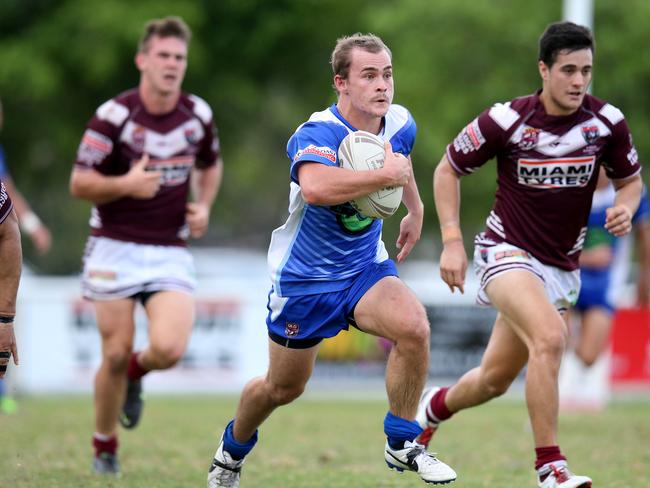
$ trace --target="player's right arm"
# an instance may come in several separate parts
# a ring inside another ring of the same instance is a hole
[[[22,253],[17,218],[7,193],[0,180],[0,378],[4,377],[5,372],[11,356],[13,354],[15,364],[18,364],[18,354],[13,325],[13,321],[16,310],[16,299],[21,271],[22,259]]]
[[[390,142],[386,141],[384,145],[386,155],[383,168],[373,171],[357,172],[336,166],[330,166],[315,162],[303,162],[298,168],[297,172],[303,198],[308,204],[317,205],[338,205],[360,197],[389,186],[407,186],[411,172],[411,165],[408,159],[402,154],[393,153]]]
[[[469,175],[495,156],[514,127],[514,123],[519,119],[519,114],[512,109],[509,104],[496,104],[483,112],[466,126],[447,147],[445,154],[436,168],[433,179],[434,199],[441,230],[443,249],[440,260],[440,275],[453,292],[456,287],[463,293],[466,273],[468,263],[463,241],[460,224],[460,176]]]
[[[440,276],[453,293],[456,287],[463,294],[465,279],[468,262],[461,231],[460,222],[460,177],[450,164],[445,154],[434,171],[433,183],[434,199],[441,230],[443,249],[440,259]]]
[[[134,163],[129,171],[123,175],[112,176],[103,174],[91,168],[75,167],[72,173],[70,183],[70,192],[75,197],[91,201],[96,204],[105,203],[126,197],[141,199],[150,199],[157,193],[160,186],[161,173],[157,171],[146,171],[149,157],[146,153],[141,159]]]

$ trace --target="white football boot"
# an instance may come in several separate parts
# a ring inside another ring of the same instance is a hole
[[[241,467],[244,463],[244,459],[238,460],[234,460],[228,452],[223,449],[224,445],[222,437],[208,473],[207,484],[207,488],[238,488],[240,483]]]
[[[385,449],[385,460],[389,468],[402,472],[406,470],[416,472],[426,483],[439,484],[445,484],[450,483],[456,480],[457,476],[456,472],[450,467],[436,458],[435,454],[427,452],[423,446],[415,442],[406,441],[403,449],[392,449],[387,442]]]
[[[550,463],[550,474],[541,482],[538,474],[538,488],[590,488],[592,485],[592,480],[588,477],[575,475],[564,465],[557,467]]]
[[[415,420],[423,430],[416,439],[416,442],[426,447],[427,449],[432,437],[438,428],[440,423],[429,420],[427,413],[431,399],[440,388],[440,387],[435,386],[424,390],[420,399],[419,402]]]

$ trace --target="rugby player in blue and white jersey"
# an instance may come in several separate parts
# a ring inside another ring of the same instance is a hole
[[[392,104],[394,84],[390,49],[375,35],[355,35],[339,39],[331,59],[338,102],[327,109],[313,114],[290,138],[287,149],[290,162],[290,214],[285,224],[274,231],[267,256],[273,285],[269,294],[267,323],[269,336],[270,366],[266,376],[253,379],[245,386],[235,418],[226,427],[208,475],[208,487],[238,487],[242,463],[257,441],[257,429],[275,408],[295,400],[303,391],[311,375],[321,339],[332,337],[351,324],[365,332],[387,338],[394,343],[387,363],[386,378],[389,408],[383,424],[386,436],[385,461],[394,469],[415,471],[426,482],[446,483],[456,479],[456,473],[414,441],[422,430],[414,420],[419,395],[422,391],[427,371],[429,348],[429,326],[423,306],[398,277],[394,262],[390,259],[381,239],[382,222],[361,215],[352,208],[349,201],[387,186],[402,186],[408,214],[402,220],[397,245],[401,249],[396,260],[404,261],[421,235],[423,207],[414,179],[409,156],[414,143],[416,128],[410,113],[403,107]],[[385,141],[386,157],[384,167],[376,171],[356,172],[338,167],[337,156],[339,145],[348,134],[357,130],[364,130],[378,135]]]
[[[540,38],[538,67],[543,86],[539,92],[488,108],[472,121],[449,146],[434,174],[434,193],[444,244],[440,260],[441,277],[450,288],[463,291],[467,261],[459,221],[460,192],[458,178],[472,173],[496,156],[498,185],[494,206],[487,220],[487,229],[475,239],[474,265],[480,280],[479,303],[495,306],[499,313],[481,363],[449,388],[431,389],[423,397],[417,418],[426,429],[420,441],[426,444],[439,422],[461,410],[481,404],[504,393],[526,365],[526,398],[535,447],[538,488],[587,488],[591,486],[591,478],[572,474],[558,443],[558,372],[568,336],[563,314],[575,300],[580,286],[578,264],[599,167],[603,166],[616,187],[616,198],[607,211],[605,229],[614,236],[623,236],[631,230],[631,219],[638,206],[642,186],[638,159],[623,112],[611,105],[586,93],[591,80],[594,44],[591,32],[587,28],[568,22],[558,22],[548,26]]]
[[[605,171],[601,170],[596,191],[594,192],[584,247],[580,256],[580,271],[581,289],[573,311],[581,316],[574,353],[586,369],[591,367],[607,347],[613,314],[620,301],[622,291],[628,276],[631,246],[631,235],[617,237],[607,232],[604,226],[607,218],[607,208],[611,207],[616,197],[616,192],[612,183],[606,176]],[[632,219],[637,244],[636,249],[639,264],[637,274],[636,306],[647,306],[649,301],[650,247],[650,205],[645,187],[639,206]],[[570,404],[580,405],[581,382],[584,384],[584,378],[576,377],[567,396],[571,396]],[[602,406],[594,403],[594,407]]]

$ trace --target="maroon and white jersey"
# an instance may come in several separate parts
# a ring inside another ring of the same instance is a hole
[[[10,213],[13,207],[13,205],[8,193],[4,185],[0,179],[0,223],[1,225]]]
[[[507,242],[528,251],[545,264],[568,270],[577,269],[579,256],[584,240],[593,193],[596,185],[599,165],[604,165],[608,178],[619,179],[631,177],[640,171],[637,153],[623,113],[619,109],[592,96],[586,95],[582,105],[575,113],[565,116],[551,116],[546,113],[538,93],[503,104],[497,104],[482,113],[468,125],[461,132],[447,148],[447,157],[455,171],[461,175],[471,174],[493,157],[497,159],[498,186],[495,203],[487,219],[486,238],[498,242]]]
[[[119,95],[101,105],[87,125],[77,155],[75,170],[93,170],[109,176],[124,175],[146,152],[151,157],[146,169],[162,173],[161,187],[156,195],[150,199],[123,198],[94,206],[90,220],[92,235],[145,244],[168,245],[184,245],[189,233],[185,217],[192,167],[206,168],[215,164],[219,157],[219,144],[211,109],[207,103],[199,97],[183,93],[174,111],[161,115],[154,115],[147,112],[136,88]]]

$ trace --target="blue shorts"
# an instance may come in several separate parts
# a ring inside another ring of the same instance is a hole
[[[350,287],[334,292],[299,296],[281,297],[275,294],[273,287],[269,294],[267,324],[269,336],[273,341],[286,347],[301,349],[311,347],[317,344],[325,338],[332,337],[342,330],[347,330],[350,324],[356,326],[353,315],[357,303],[372,286],[386,276],[398,276],[397,267],[391,259],[378,263],[373,263],[360,273]]]
[[[614,312],[614,307],[610,300],[610,274],[609,269],[603,270],[591,270],[582,268],[581,271],[581,287],[578,299],[575,305],[575,309],[581,312],[584,312],[592,308],[599,307],[604,308],[610,312]]]

